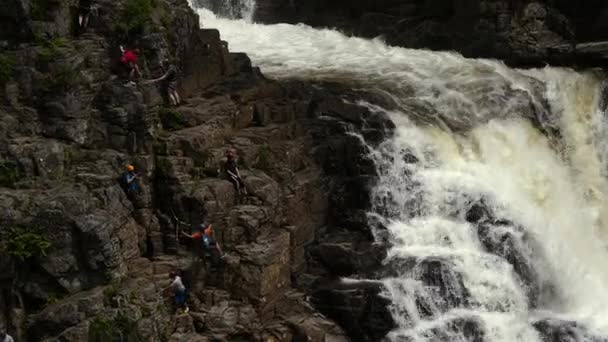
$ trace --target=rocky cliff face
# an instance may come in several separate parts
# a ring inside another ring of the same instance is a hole
[[[376,340],[393,326],[378,285],[352,290],[335,287],[336,276],[365,275],[379,265],[384,250],[373,246],[364,214],[369,205],[366,189],[373,183],[375,172],[360,141],[346,132],[360,132],[373,143],[392,130],[387,121],[341,100],[349,93],[338,86],[275,82],[265,79],[244,54],[231,53],[216,30],[200,30],[197,18],[183,0],[99,0],[87,33],[75,34],[76,2],[65,0],[14,1],[1,10],[3,50],[0,56],[0,213],[0,271],[0,325],[21,341],[109,341],[124,335],[133,341],[289,340],[342,341],[349,335],[356,340]],[[119,44],[141,47],[143,72],[148,78],[158,74],[158,62],[169,57],[180,68],[180,91],[187,102],[178,108],[168,108],[159,90],[152,85],[125,86],[117,64]],[[217,237],[228,254],[220,270],[203,266],[177,234],[179,228],[187,231],[204,219],[214,224]],[[169,284],[168,272],[182,268],[190,292],[191,314],[175,315],[161,289]],[[217,171],[226,147],[236,147],[241,158],[241,171],[250,193],[239,202],[232,184]],[[128,162],[137,166],[141,194],[128,198],[116,180]],[[342,322],[346,331],[317,313],[317,309]],[[367,322],[364,336],[358,322]],[[384,317],[380,325],[373,317]]]
[[[375,1],[362,0],[352,1],[325,1],[259,0],[256,12],[256,19],[265,22],[302,22],[315,26],[340,28],[347,33],[370,38],[380,36],[392,45],[440,50],[455,50],[469,57],[482,57],[499,58],[516,65],[543,65],[547,63],[562,65],[605,65],[606,49],[604,44],[584,44],[608,39],[608,8],[603,1],[587,1],[583,2],[519,0],[515,1],[485,0],[451,1],[438,0],[410,1],[391,0]]]

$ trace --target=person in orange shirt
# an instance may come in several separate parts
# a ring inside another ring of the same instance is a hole
[[[199,231],[198,231],[191,235],[182,232],[182,236],[183,235],[193,240],[198,243],[206,250],[210,250],[214,248],[218,251],[221,258],[223,258],[224,254],[219,244],[216,240],[214,240],[212,236],[213,232],[211,224],[205,224],[207,223],[199,225]]]

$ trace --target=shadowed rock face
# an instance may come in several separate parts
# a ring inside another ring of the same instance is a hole
[[[387,299],[381,296],[382,288],[380,284],[358,283],[360,284],[346,285],[333,284],[331,289],[321,289],[313,293],[313,304],[324,314],[340,323],[353,341],[378,341],[383,339],[389,331],[396,326],[387,307],[390,303]]]
[[[0,244],[15,238],[13,228],[20,228],[51,243],[45,255],[37,253],[22,260],[14,255],[0,258],[0,326],[21,341],[85,341],[102,326],[119,329],[122,320],[149,341],[201,341],[215,339],[345,341],[345,331],[329,319],[321,318],[304,296],[319,290],[314,284],[342,275],[366,274],[377,268],[384,256],[384,248],[373,245],[365,214],[369,206],[368,190],[374,182],[375,166],[365,157],[366,147],[346,132],[360,132],[368,141],[378,143],[393,128],[387,119],[354,105],[344,106],[342,98],[360,96],[340,85],[271,81],[265,78],[244,53],[230,53],[217,30],[199,30],[198,19],[183,0],[157,0],[150,16],[151,27],[131,35],[126,43],[112,25],[128,0],[97,1],[98,12],[87,32],[74,36],[73,1],[53,0],[49,11],[32,13],[27,1],[17,1],[0,14],[0,18],[11,17],[0,39],[7,39],[5,52],[15,59],[14,69],[0,83]],[[179,91],[187,102],[177,108],[166,108],[160,88],[150,85],[124,86],[124,72],[117,63],[119,43],[142,48],[141,65],[145,78],[159,77],[158,62],[169,56],[180,70]],[[179,229],[190,233],[202,220],[214,224],[216,238],[228,254],[220,265],[204,264],[189,250],[197,247],[179,236]],[[354,305],[351,314],[380,327],[368,333],[372,341],[381,338],[392,327],[386,304],[377,290],[355,293],[351,303],[370,302],[364,314]],[[172,316],[170,297],[163,297],[160,290],[168,285],[170,270],[185,269],[184,280],[190,292],[191,315]],[[237,148],[241,173],[249,194],[238,201],[235,189],[220,170],[226,147]],[[117,181],[126,164],[136,165],[140,194],[128,197]],[[42,43],[33,37],[49,38]]]
[[[449,0],[401,1],[392,0],[374,1],[365,0],[339,1],[259,0],[255,17],[262,22],[301,22],[320,27],[337,27],[350,34],[366,37],[382,36],[389,44],[414,48],[427,48],[439,50],[454,50],[470,57],[484,57],[499,58],[516,65],[537,65],[546,62],[556,64],[604,65],[605,49],[600,53],[591,53],[584,50],[575,52],[573,44],[608,39],[608,8],[604,2],[598,0],[585,2],[520,0],[516,1],[484,0],[456,1]]]

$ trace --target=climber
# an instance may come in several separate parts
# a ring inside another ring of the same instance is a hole
[[[4,332],[0,332],[0,342],[14,342],[14,340],[11,336]]]
[[[138,176],[133,165],[129,164],[126,168],[128,170],[122,174],[121,180],[123,187],[129,196],[138,194],[138,185],[136,180]]]
[[[175,304],[179,310],[179,308],[183,308],[185,313],[189,313],[189,308],[186,303],[187,299],[187,293],[185,285],[183,283],[182,278],[179,273],[180,272],[172,271],[169,276],[173,280],[167,288],[163,289],[163,292],[168,291],[166,290],[172,289],[174,293]]]
[[[160,77],[156,79],[151,80],[145,83],[152,83],[162,81],[161,86],[162,89],[166,94],[169,99],[170,103],[174,106],[178,106],[180,103],[180,97],[177,91],[177,69],[168,60],[164,60],[161,65],[161,68],[164,74]]]
[[[240,176],[240,173],[238,169],[236,151],[233,149],[228,149],[225,154],[226,154],[226,161],[224,166],[227,177],[229,181],[233,183],[239,199],[241,195],[247,195],[247,191],[245,186]]]
[[[215,249],[219,253],[220,258],[224,258],[224,254],[219,244],[212,236],[213,232],[211,224],[204,223],[199,225],[199,231],[198,231],[191,235],[182,232],[182,235],[196,241],[203,250],[211,252]]]
[[[136,73],[139,78],[143,77],[138,64],[138,56],[141,51],[137,48],[133,50],[126,49],[125,50],[123,46],[119,46],[122,53],[122,56],[120,60],[123,65],[129,69],[129,85],[134,85],[136,84],[132,81]]]
[[[92,8],[92,6],[93,0],[81,0],[79,1],[78,12],[78,22],[80,29],[85,29],[88,25],[89,20]]]

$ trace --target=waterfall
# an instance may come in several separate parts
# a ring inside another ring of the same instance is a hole
[[[225,18],[236,19],[242,19],[248,22],[252,22],[255,12],[255,0],[187,0],[192,8],[205,8]]]
[[[493,60],[465,59],[460,54],[389,47],[381,41],[349,37],[330,29],[316,29],[303,25],[264,25],[221,18],[206,9],[198,11],[205,26],[218,28],[233,50],[246,52],[265,74],[272,78],[339,82],[380,94],[391,102],[390,108],[360,101],[372,111],[384,112],[396,125],[395,133],[378,146],[369,146],[369,154],[378,167],[379,179],[372,192],[373,206],[369,215],[380,239],[386,239],[390,247],[385,264],[393,270],[383,281],[397,327],[387,338],[393,341],[542,341],[538,328],[568,322],[572,341],[606,341],[592,336],[608,336],[608,255],[605,244],[608,221],[607,136],[605,117],[601,102],[602,83],[598,74],[555,68],[517,70]]]

